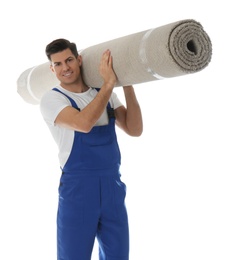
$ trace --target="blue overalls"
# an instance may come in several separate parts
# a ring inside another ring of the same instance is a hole
[[[96,236],[99,243],[99,260],[129,260],[129,235],[127,211],[125,206],[126,186],[121,180],[119,170],[121,158],[115,131],[115,120],[113,110],[108,102],[107,110],[109,117],[109,121],[108,125],[93,127],[90,133],[74,132],[74,140],[71,153],[62,171],[59,188],[59,199],[57,221],[57,238],[58,260],[90,260],[93,248],[95,238]],[[73,99],[63,93],[69,99],[73,107],[79,110],[78,106]],[[54,90],[61,91],[55,88]]]

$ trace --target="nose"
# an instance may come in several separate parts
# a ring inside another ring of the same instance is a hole
[[[63,64],[63,70],[68,70],[69,67],[67,63],[65,61]]]

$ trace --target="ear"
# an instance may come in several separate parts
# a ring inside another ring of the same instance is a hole
[[[52,64],[51,63],[49,67],[52,72],[55,72]]]
[[[80,55],[78,55],[77,58],[79,66],[83,65],[82,64],[82,56]]]

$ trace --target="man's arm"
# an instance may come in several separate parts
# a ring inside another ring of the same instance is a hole
[[[128,134],[132,136],[139,136],[142,134],[143,128],[142,114],[141,111],[140,106],[136,97],[133,86],[124,86],[123,88],[125,96],[126,104],[126,108],[123,106],[121,106],[115,110],[116,122],[117,125]]]

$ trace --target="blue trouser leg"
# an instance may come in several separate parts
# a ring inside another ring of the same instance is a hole
[[[98,220],[99,218],[99,199],[97,195],[99,191],[98,186],[99,182],[97,178],[88,179],[80,177],[69,180],[65,180],[64,175],[62,179],[62,184],[59,189],[59,203],[57,223],[58,249],[58,260],[90,260],[96,234]]]
[[[124,203],[126,192],[126,187],[124,183],[120,181],[120,178],[102,178],[101,184],[102,196],[102,214],[100,218],[99,225],[97,233],[97,238],[99,242],[99,254],[100,260],[128,260],[129,248],[129,237],[128,220],[126,208]]]

